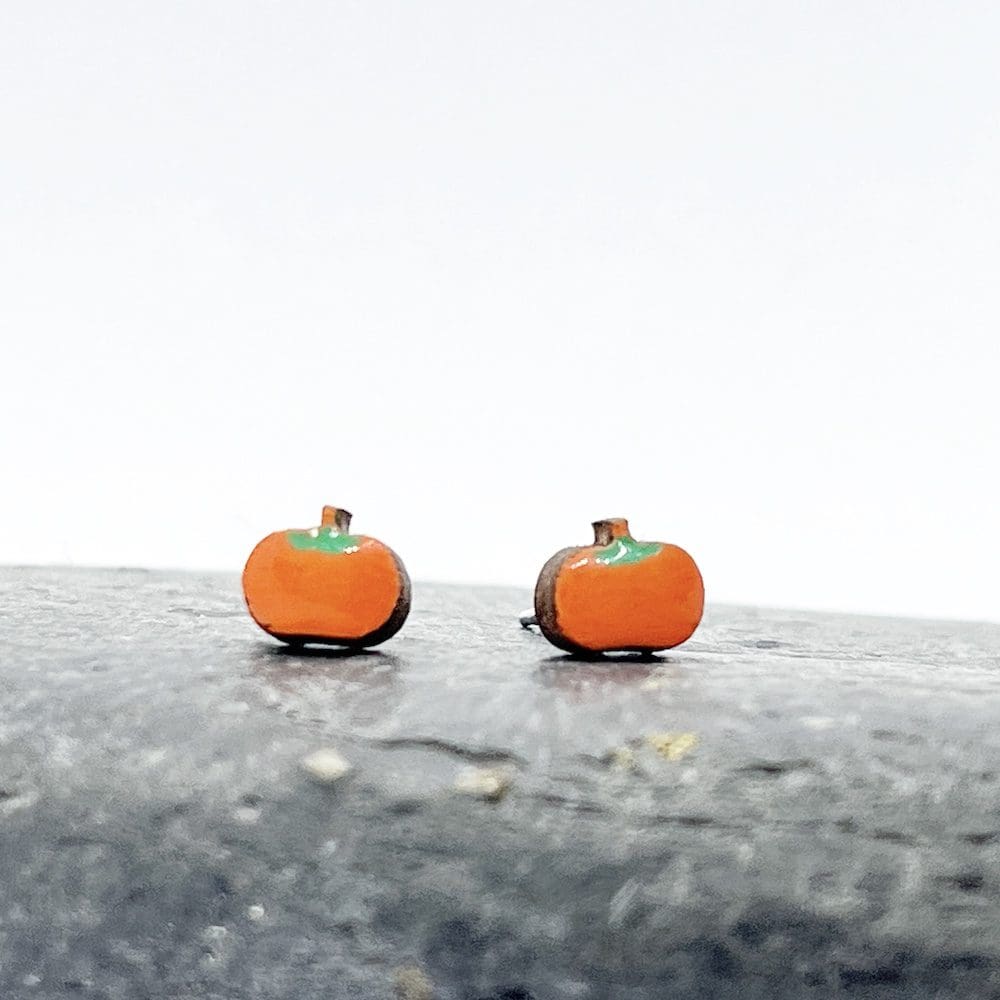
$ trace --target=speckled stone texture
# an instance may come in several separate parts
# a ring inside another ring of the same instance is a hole
[[[1000,627],[712,607],[692,642],[654,661],[574,662],[516,624],[529,592],[415,585],[413,613],[400,635],[373,653],[349,656],[288,654],[258,631],[243,611],[236,577],[138,572],[6,569],[0,577],[0,998],[217,999],[655,1000],[705,998],[1000,998]],[[324,748],[336,751],[349,772],[322,755],[311,773],[300,762]]]

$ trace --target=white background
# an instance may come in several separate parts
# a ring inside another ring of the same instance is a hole
[[[552,550],[589,539],[592,518],[627,515],[637,536],[684,544],[703,566],[710,600],[1000,620],[997,434],[1000,417],[1000,6],[992,3],[542,3],[197,2],[9,3],[0,16],[0,317],[2,335],[0,561],[239,569],[255,540],[272,529],[315,525],[324,501],[354,510],[356,531],[378,535],[399,550],[415,579],[530,584]]]

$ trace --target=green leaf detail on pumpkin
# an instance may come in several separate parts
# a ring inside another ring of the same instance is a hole
[[[340,554],[357,551],[361,544],[361,537],[337,532],[333,526],[323,526],[306,531],[286,531],[286,538],[292,547],[301,550],[309,550]]]
[[[594,557],[594,562],[603,565],[623,565],[637,563],[658,553],[663,547],[661,543],[650,543],[637,541],[630,537],[616,538],[607,546],[598,550]]]

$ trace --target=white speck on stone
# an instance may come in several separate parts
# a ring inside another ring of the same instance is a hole
[[[454,784],[454,789],[461,794],[484,799],[488,801],[499,801],[507,794],[512,784],[512,778],[508,771],[495,768],[483,768],[474,767],[464,769],[457,777]]]
[[[824,730],[832,728],[837,725],[837,720],[831,717],[815,716],[806,716],[801,719],[803,725],[808,728],[816,730]]]
[[[258,922],[264,919],[265,911],[263,905],[255,904],[248,907],[247,912],[248,918],[252,921]]]
[[[300,765],[305,772],[315,780],[323,784],[334,784],[351,771],[351,764],[335,750],[331,748],[321,748],[301,759]]]
[[[31,790],[19,792],[0,799],[0,815],[7,815],[29,807],[35,804],[39,796],[37,791]]]
[[[573,980],[562,980],[556,984],[560,994],[569,997],[576,997],[585,998],[590,992],[590,987],[584,982]]]
[[[621,926],[632,907],[640,891],[640,885],[637,880],[629,878],[621,887],[610,900],[608,923],[611,928]]]
[[[225,703],[217,709],[220,714],[231,715],[243,714],[249,711],[250,707],[246,701],[236,701]]]
[[[22,982],[24,986],[33,987],[38,985],[42,982],[41,977],[35,974],[28,974],[23,977]]]
[[[234,810],[233,816],[238,822],[249,825],[256,823],[259,819],[261,814],[261,810],[253,807],[240,807]]]
[[[322,850],[324,854],[331,855],[337,852],[339,845],[337,840],[333,839],[327,839],[322,845]]]
[[[49,755],[49,759],[52,764],[64,768],[73,768],[80,760],[79,741],[59,734],[52,741],[52,745]]]
[[[215,942],[223,940],[228,934],[227,927],[220,925],[210,925],[203,930],[202,938],[207,942]]]

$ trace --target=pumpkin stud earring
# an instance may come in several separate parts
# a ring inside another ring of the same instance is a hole
[[[241,579],[249,614],[262,629],[279,640],[294,645],[310,643],[340,646],[357,649],[377,645],[394,635],[404,624],[410,609],[410,581],[404,565],[395,552],[375,538],[350,533],[351,513],[326,505],[319,528],[279,531],[266,536],[251,552]]]
[[[520,619],[525,627],[536,624],[551,643],[567,652],[583,655],[622,651],[648,654],[679,645],[693,634],[701,620],[704,603],[703,579],[692,557],[680,547],[666,543],[637,541],[631,536],[626,519],[614,518],[593,522],[595,537],[593,545],[567,548],[556,553],[542,568],[535,589],[535,616]]]

